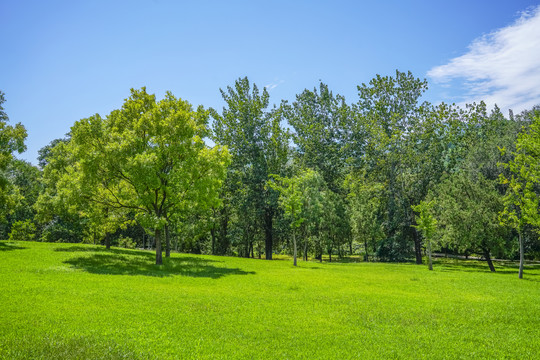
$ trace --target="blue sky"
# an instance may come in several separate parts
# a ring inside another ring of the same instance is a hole
[[[305,88],[314,88],[320,79],[351,102],[357,101],[356,85],[367,82],[377,74],[392,75],[396,69],[413,72],[415,76],[429,79],[430,89],[424,99],[434,102],[463,102],[485,99],[506,109],[522,110],[540,102],[540,20],[539,1],[280,1],[44,1],[0,0],[0,29],[1,39],[0,70],[0,88],[6,95],[5,109],[12,123],[22,122],[28,130],[27,152],[19,156],[35,164],[38,149],[68,132],[73,122],[96,113],[104,115],[121,106],[130,89],[144,87],[161,98],[167,90],[193,104],[219,108],[223,106],[219,91],[240,77],[247,76],[260,87],[268,86],[272,101],[291,100]]]

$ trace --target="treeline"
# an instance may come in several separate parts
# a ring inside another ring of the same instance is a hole
[[[359,255],[366,261],[421,261],[426,249],[451,254],[483,256],[493,272],[492,258],[540,258],[539,225],[540,165],[540,113],[537,108],[507,117],[496,107],[488,112],[484,103],[467,105],[464,109],[455,105],[422,103],[420,98],[427,89],[427,82],[397,70],[395,76],[376,76],[367,84],[358,85],[358,100],[350,103],[321,83],[314,90],[305,90],[291,103],[285,101],[271,107],[269,93],[243,78],[220,92],[225,102],[223,109],[193,109],[189,103],[170,94],[158,101],[144,89],[134,90],[121,108],[104,117],[97,115],[76,122],[64,139],[55,140],[39,151],[38,167],[10,156],[15,151],[20,151],[25,134],[7,125],[7,117],[2,111],[3,137],[17,140],[2,141],[2,211],[1,238],[58,242],[79,242],[156,249],[156,262],[161,263],[162,241],[166,256],[172,251],[271,258],[275,254],[292,254],[307,260]]]

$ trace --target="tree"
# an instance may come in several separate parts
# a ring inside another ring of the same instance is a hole
[[[523,231],[526,224],[530,225],[536,228],[540,227],[540,216],[539,212],[540,200],[538,194],[537,188],[540,183],[540,114],[536,113],[536,115],[528,130],[521,133],[518,137],[514,154],[514,159],[504,164],[504,167],[511,171],[510,177],[501,174],[500,179],[501,183],[508,186],[504,199],[505,208],[500,212],[500,219],[502,224],[505,224],[515,229],[518,233],[520,259],[519,272],[518,277],[523,279],[524,256],[525,250],[524,248]]]
[[[5,223],[0,224],[0,238],[6,238],[12,225],[17,221],[34,220],[35,214],[34,204],[43,188],[41,180],[41,172],[34,166],[27,162],[22,160],[14,159],[9,164],[5,172],[5,176],[9,183],[9,188],[8,192],[12,198],[5,219]]]
[[[134,212],[137,220],[155,236],[157,265],[162,265],[161,232],[167,222],[167,216],[187,211],[192,207],[211,206],[217,202],[217,192],[221,185],[229,158],[227,150],[219,146],[208,148],[202,139],[207,135],[207,112],[200,108],[194,112],[190,104],[167,93],[163,100],[156,102],[155,96],[148,94],[143,87],[140,91],[131,89],[131,96],[124,103],[120,110],[114,110],[105,119],[98,115],[78,121],[71,129],[72,137],[70,144],[76,161],[74,168],[80,175],[80,196],[109,210],[128,209]]]
[[[330,262],[332,261],[332,253],[336,247],[341,258],[341,247],[345,240],[350,234],[350,225],[348,220],[349,216],[346,211],[346,207],[344,202],[340,195],[327,188],[322,195],[322,203],[323,211],[321,215],[320,222],[321,234]]]
[[[232,215],[229,208],[225,208],[223,216],[228,221],[222,222],[222,230],[229,229],[229,220],[233,218],[238,219],[233,224],[243,240],[241,252],[247,257],[253,247],[255,233],[264,233],[266,259],[271,260],[273,248],[273,224],[278,206],[277,201],[278,193],[266,185],[271,174],[284,175],[289,151],[289,132],[281,127],[282,109],[278,108],[268,111],[269,95],[265,88],[261,93],[256,85],[251,86],[247,77],[236,80],[234,87],[228,86],[226,91],[220,90],[226,105],[220,115],[215,109],[209,109],[214,120],[213,127],[214,131],[213,138],[216,142],[227,146],[231,154],[232,161],[228,171],[225,188],[222,196],[227,199],[226,204],[233,208],[237,215]]]
[[[350,221],[353,235],[357,241],[363,243],[365,253],[364,258],[365,262],[369,260],[370,249],[376,249],[377,243],[384,235],[380,217],[382,198],[384,191],[384,186],[380,183],[371,181],[363,174],[350,174],[346,180],[346,186],[349,190],[348,196],[349,204]]]
[[[361,151],[353,145],[363,144],[363,131],[355,131],[354,123],[350,108],[343,96],[332,94],[327,85],[321,82],[318,89],[306,90],[296,96],[296,101],[292,105],[284,104],[285,115],[289,123],[295,130],[293,136],[302,166],[312,168],[320,173],[331,190],[339,193],[342,180],[349,163],[358,159]]]
[[[310,169],[302,170],[298,175],[290,178],[274,175],[275,182],[269,182],[268,185],[279,192],[279,204],[284,209],[285,213],[290,219],[290,225],[292,230],[294,266],[297,266],[297,250],[296,231],[306,219],[305,216],[305,210],[304,195],[309,192],[312,187],[317,187],[321,184],[321,180],[318,174],[314,171]]]
[[[427,202],[423,201],[417,205],[412,207],[414,211],[418,212],[419,214],[416,227],[421,230],[427,242],[428,266],[429,270],[433,270],[432,259],[432,238],[434,233],[436,229],[437,221],[433,216],[430,211],[433,205],[433,202]]]
[[[387,215],[385,230],[386,236],[379,248],[379,256],[391,260],[402,260],[410,254],[411,240],[414,246],[417,263],[421,263],[420,240],[413,231],[414,217],[410,206],[420,200],[411,201],[407,195],[408,184],[404,181],[407,177],[408,167],[413,142],[407,141],[413,129],[417,128],[427,105],[419,103],[420,96],[427,90],[427,81],[415,78],[410,72],[406,73],[396,71],[395,77],[378,75],[369,82],[358,87],[359,102],[353,107],[357,123],[362,123],[368,134],[365,145],[364,166],[368,174],[379,182],[386,183],[387,194],[385,204]]]
[[[24,221],[16,221],[13,225],[10,232],[9,237],[9,241],[33,241],[35,237],[36,229],[35,225],[29,219]]]
[[[432,213],[436,214],[438,221],[438,227],[437,232],[440,245],[456,250],[477,252],[482,254],[486,260],[491,271],[495,272],[495,268],[490,255],[495,251],[500,254],[504,249],[508,235],[507,229],[499,223],[498,214],[503,208],[503,200],[497,188],[497,181],[486,179],[481,173],[473,174],[463,170],[449,175],[440,183],[436,185],[428,197],[433,205]]]
[[[13,153],[16,152],[21,153],[26,150],[24,143],[28,133],[22,124],[18,123],[13,126],[8,125],[9,118],[5,112],[3,105],[5,101],[5,94],[0,90],[0,217],[4,217],[8,213],[12,211],[14,204],[16,200],[17,194],[10,193],[11,186],[9,181],[5,175],[5,171],[13,159]]]

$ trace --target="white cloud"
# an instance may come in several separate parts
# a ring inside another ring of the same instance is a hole
[[[522,13],[520,18],[514,24],[500,29],[474,40],[465,54],[450,60],[447,64],[435,67],[428,71],[427,75],[437,83],[445,84],[454,79],[462,79],[467,92],[463,97],[463,102],[470,102],[483,100],[490,106],[496,104],[503,109],[513,109],[516,113],[540,103],[540,5],[532,10]]]
[[[279,80],[281,81],[271,83],[266,85],[265,84],[265,88],[269,91],[275,88],[286,81],[282,80]]]

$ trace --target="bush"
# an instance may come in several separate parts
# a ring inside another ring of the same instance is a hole
[[[119,247],[129,248],[130,249],[134,249],[135,247],[135,242],[130,237],[126,237],[120,236],[118,240]]]
[[[17,221],[12,225],[11,230],[9,236],[9,241],[34,241],[36,234],[36,228],[34,224],[29,220],[23,221]]]

